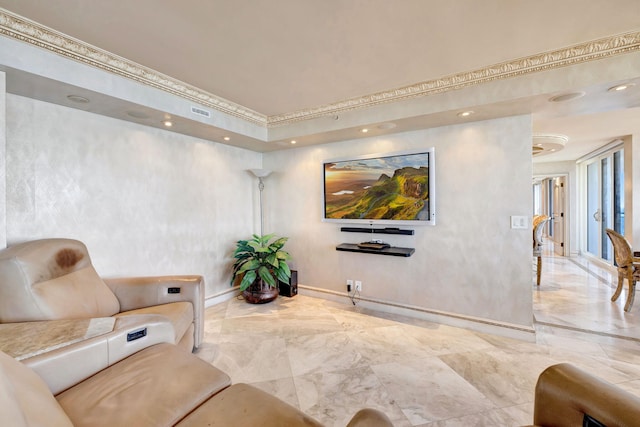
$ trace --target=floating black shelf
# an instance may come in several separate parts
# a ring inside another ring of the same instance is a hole
[[[386,228],[377,228],[355,227],[341,227],[340,232],[349,232],[366,233],[370,234],[374,233],[381,234],[409,235],[414,235],[414,230],[409,230],[390,227]]]
[[[415,252],[415,248],[391,247],[380,249],[362,248],[355,244],[343,243],[335,247],[337,251],[355,252],[372,254],[405,257],[409,257]]]

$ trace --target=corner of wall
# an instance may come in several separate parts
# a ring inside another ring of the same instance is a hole
[[[5,248],[7,243],[6,228],[6,203],[7,199],[6,194],[6,113],[6,75],[4,72],[0,72],[0,159],[3,159],[0,163],[0,244],[0,248]]]
[[[636,133],[622,138],[624,142],[625,160],[624,168],[625,172],[625,235],[634,248],[640,245],[640,220],[637,218],[640,211],[640,168],[638,165],[640,158],[640,133]]]

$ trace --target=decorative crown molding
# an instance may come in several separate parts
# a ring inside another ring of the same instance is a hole
[[[0,34],[28,43],[74,60],[135,81],[193,101],[221,112],[232,115],[257,124],[267,125],[267,116],[230,101],[207,92],[158,72],[61,33],[30,20],[0,8]]]
[[[273,127],[363,108],[435,94],[470,86],[576,64],[640,50],[640,32],[633,32],[591,41],[560,49],[497,64],[471,71],[451,75],[410,85],[320,106],[277,115],[267,116],[235,103],[98,48],[0,8],[0,34],[34,45],[71,59],[196,102],[202,105],[256,124]]]
[[[451,75],[436,79],[346,100],[340,102],[268,117],[269,126],[281,125],[328,115],[334,115],[342,112],[444,92],[470,86],[576,64],[640,50],[640,32],[631,32],[584,43],[519,59],[512,60],[476,70]]]

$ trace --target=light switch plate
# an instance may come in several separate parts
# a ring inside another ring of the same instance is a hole
[[[511,216],[511,228],[514,229],[527,229],[528,227],[528,217],[526,216]]]

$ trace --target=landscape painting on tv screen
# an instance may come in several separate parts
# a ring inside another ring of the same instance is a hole
[[[366,156],[351,160],[330,161],[324,164],[324,218],[330,220],[357,220],[389,222],[397,221],[428,222],[432,219],[430,201],[430,158],[432,151],[407,154]]]

